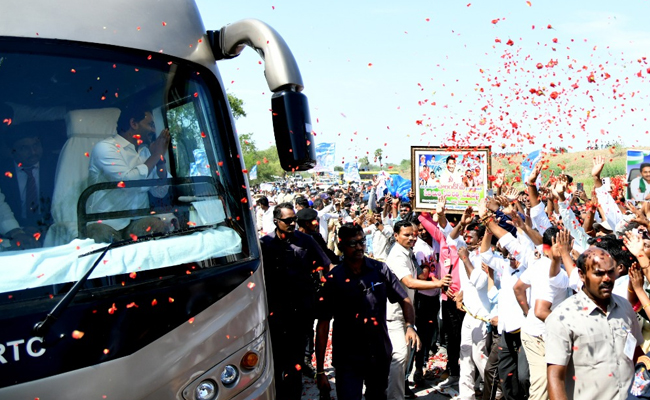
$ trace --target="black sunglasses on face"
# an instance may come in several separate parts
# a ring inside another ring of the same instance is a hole
[[[287,218],[283,218],[285,219],[279,218],[276,219],[280,221],[281,221],[286,224],[289,225],[296,222],[297,221],[297,217],[291,217]]]
[[[366,240],[364,239],[360,240],[352,240],[343,242],[344,245],[351,248],[355,248],[358,245],[362,245],[360,246],[365,247],[366,243]]]

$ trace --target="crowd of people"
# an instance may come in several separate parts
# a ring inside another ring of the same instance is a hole
[[[315,377],[322,398],[329,398],[331,389],[324,362],[330,328],[337,399],[385,399],[417,398],[411,388],[457,389],[459,399],[624,399],[650,398],[650,358],[644,355],[650,348],[648,281],[650,277],[650,202],[626,202],[601,181],[605,159],[596,156],[591,173],[594,189],[590,194],[578,189],[571,175],[560,175],[541,180],[542,163],[538,164],[521,189],[502,184],[494,189],[494,196],[482,199],[475,209],[468,207],[462,214],[448,213],[444,196],[430,212],[414,212],[409,200],[384,193],[372,184],[331,188],[324,192],[294,188],[256,194],[257,222],[263,256],[278,399],[301,399],[302,373]],[[442,348],[446,348],[446,371],[431,370],[426,362]]]

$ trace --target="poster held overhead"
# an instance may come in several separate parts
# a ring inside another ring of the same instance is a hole
[[[422,147],[412,146],[411,151],[412,185],[415,196],[413,207],[418,211],[429,211],[435,209],[439,198],[443,197],[447,199],[446,209],[451,213],[461,213],[469,206],[477,208],[480,200],[486,197],[487,189],[491,187],[490,176],[491,151],[489,147],[444,148],[440,147]]]

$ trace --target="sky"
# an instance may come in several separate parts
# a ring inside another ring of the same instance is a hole
[[[522,1],[410,1],[406,2],[333,0],[326,2],[251,0],[235,2],[197,1],[206,29],[216,29],[244,18],[258,18],[275,28],[289,45],[299,65],[309,103],[316,142],[336,143],[336,160],[341,165],[367,155],[372,163],[376,149],[382,149],[385,162],[397,163],[411,157],[411,146],[491,146],[493,152],[525,152],[562,147],[575,152],[594,144],[617,141],[628,147],[649,146],[647,113],[650,106],[650,62],[644,58],[650,54],[650,0],[608,1]],[[252,133],[256,146],[263,150],[274,144],[270,108],[272,95],[266,83],[258,54],[247,48],[239,57],[217,63],[227,91],[243,100],[247,116],[236,121],[238,133]]]

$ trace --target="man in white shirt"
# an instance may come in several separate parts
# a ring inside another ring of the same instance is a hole
[[[319,226],[319,232],[325,241],[327,242],[329,234],[328,229],[329,219],[339,218],[338,208],[338,204],[333,203],[327,204],[330,198],[326,193],[324,193],[314,200],[313,204],[313,208],[318,212]]]
[[[650,163],[642,163],[640,166],[640,176],[631,180],[630,185],[630,191],[633,199],[639,201],[646,201],[650,200]]]
[[[499,240],[497,244],[509,258],[505,258],[491,250],[481,253],[482,260],[491,268],[501,275],[501,289],[498,302],[498,324],[497,328],[500,334],[498,353],[498,376],[505,399],[519,399],[525,397],[525,388],[520,384],[518,373],[519,364],[518,355],[521,344],[521,327],[525,319],[517,302],[513,287],[527,267],[527,259],[534,251],[535,247],[523,230],[518,230],[516,238],[509,232],[504,229],[492,219],[488,223],[488,228]],[[492,391],[491,382],[487,386],[488,377],[486,377],[486,390]]]
[[[268,199],[266,196],[262,196],[257,200],[256,204],[258,205],[257,226],[261,236],[263,236],[271,232],[275,229],[275,225],[273,221],[273,211],[274,207],[270,207]]]
[[[417,239],[416,230],[413,224],[408,221],[398,221],[394,227],[394,234],[396,242],[386,260],[386,264],[397,278],[413,303],[415,290],[437,289],[449,284],[451,277],[446,277],[442,280],[423,281],[418,279],[418,267],[412,249]],[[388,387],[388,400],[399,400],[404,399],[408,388],[405,384],[406,365],[410,352],[418,349],[409,349],[406,344],[405,337],[407,329],[415,329],[415,327],[406,324],[400,306],[389,302],[387,306],[387,323],[389,334],[393,348]]]
[[[485,235],[485,226],[474,222],[465,225],[464,236],[465,247],[458,246],[458,255],[461,261],[458,266],[461,285],[461,290],[457,296],[457,304],[462,298],[462,305],[466,313],[464,317],[461,332],[459,398],[464,400],[475,399],[475,370],[478,369],[479,373],[483,379],[488,356],[486,349],[487,329],[486,322],[489,322],[489,311],[491,307],[488,295],[488,277],[481,267],[482,263],[480,254],[482,245],[489,247],[489,242],[482,243]]]
[[[544,321],[553,309],[568,297],[568,287],[555,287],[550,285],[551,257],[552,257],[551,248],[553,240],[559,231],[556,227],[550,227],[543,234],[543,248],[542,255],[536,256],[529,256],[527,269],[515,284],[514,290],[519,304],[526,317],[521,329],[521,340],[528,361],[530,372],[530,391],[529,398],[535,400],[548,398],[545,353],[545,340],[544,336],[546,331]],[[528,297],[525,292],[530,289]]]
[[[123,188],[124,182],[129,181],[149,179],[163,179],[167,177],[166,163],[164,159],[170,140],[169,129],[163,129],[157,139],[153,140],[155,136],[155,126],[152,113],[146,105],[135,104],[123,109],[118,120],[118,134],[100,142],[94,147],[90,157],[89,178],[89,185],[106,182],[117,182],[117,188],[95,192],[88,201],[89,211],[93,213],[143,209],[150,207],[148,194],[161,198],[167,194],[167,187],[150,186],[131,188]],[[96,241],[107,243],[164,231],[164,224],[160,219],[153,217],[145,217],[132,220],[128,218],[111,219],[88,225],[87,235]]]
[[[463,175],[462,171],[456,169],[456,156],[450,155],[445,159],[446,168],[442,169],[440,173],[439,180],[441,186],[449,188],[456,188],[460,189],[464,188],[463,181],[462,179]]]

